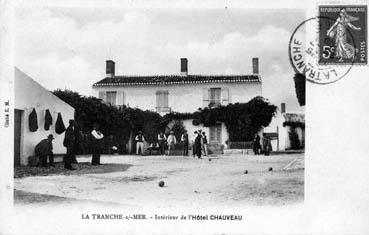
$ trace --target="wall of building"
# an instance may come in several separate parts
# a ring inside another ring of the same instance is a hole
[[[254,83],[225,83],[203,84],[168,85],[156,85],[120,87],[94,87],[96,97],[98,97],[100,92],[113,91],[117,91],[117,93],[123,92],[124,96],[124,104],[130,107],[135,107],[146,110],[156,111],[156,92],[160,90],[166,90],[169,92],[168,99],[168,104],[172,111],[177,112],[193,112],[199,110],[197,109],[208,105],[208,103],[203,101],[204,97],[208,97],[208,89],[213,88],[222,88],[222,93],[224,94],[228,93],[228,99],[222,94],[222,104],[225,105],[229,103],[243,102],[247,102],[251,99],[262,94],[262,90],[261,83]]]
[[[278,130],[278,135],[279,141],[275,140],[271,141],[273,151],[277,151],[277,150],[281,151],[285,151],[290,145],[288,145],[289,143],[288,128],[283,126],[283,121],[284,123],[285,119],[279,110],[278,111],[276,115],[272,120],[268,127],[264,128],[264,132],[270,133],[273,132],[277,132],[277,128]]]
[[[34,147],[39,141],[45,138],[50,134],[53,134],[54,138],[53,145],[54,154],[64,154],[66,150],[62,143],[63,141],[65,132],[60,135],[55,133],[55,123],[57,119],[57,114],[60,112],[62,116],[64,124],[67,128],[70,119],[74,119],[74,108],[67,104],[47,90],[23,72],[16,68],[15,73],[14,85],[15,89],[15,109],[22,110],[23,112],[21,120],[22,120],[21,133],[21,147],[20,151],[21,155],[21,164],[23,165],[27,164],[27,158],[32,155],[34,155]],[[33,109],[34,107],[37,113],[38,129],[36,132],[30,132],[28,118]],[[44,130],[45,112],[47,108],[50,111],[53,121],[48,131]]]
[[[291,148],[291,143],[289,135],[291,128],[290,126],[283,126],[283,124],[286,120],[282,113],[281,113],[279,109],[276,115],[272,120],[268,127],[264,128],[264,132],[276,132],[278,126],[279,138],[279,145],[278,147],[277,145],[277,141],[275,140],[272,141],[272,145],[273,151],[277,150],[279,146],[279,152],[280,151],[284,151],[287,149]],[[301,144],[304,139],[304,133],[301,127],[297,127],[295,129]]]

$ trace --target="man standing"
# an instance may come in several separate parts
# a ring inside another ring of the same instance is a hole
[[[143,155],[143,142],[145,141],[142,131],[139,131],[138,134],[135,139],[136,141],[136,155],[140,154],[139,153],[139,149],[141,151],[141,155]]]
[[[202,137],[200,133],[202,132],[199,132],[196,137],[195,140],[194,148],[196,153],[196,155],[198,158],[202,158],[201,157],[202,148],[201,147]]]
[[[188,156],[189,139],[188,136],[187,131],[185,130],[181,137],[181,141],[183,144],[183,154],[184,156]]]
[[[53,167],[55,167],[54,163],[54,159],[52,149],[53,151],[52,141],[54,138],[52,134],[50,134],[47,138],[40,141],[35,147],[35,156],[38,157],[39,161],[39,163],[38,165],[42,167],[47,167],[47,157],[49,157],[49,165]]]
[[[170,131],[170,134],[167,139],[168,147],[168,157],[171,153],[171,150],[174,150],[175,146],[176,142],[177,144],[176,137],[174,135],[174,131]]]
[[[164,132],[160,132],[160,133],[158,136],[159,149],[162,156],[163,155],[165,154],[165,148],[166,136],[162,133]]]
[[[65,132],[65,135],[63,143],[64,147],[68,148],[64,159],[64,168],[68,169],[69,170],[74,170],[71,165],[72,161],[75,157],[74,155],[75,145],[74,125],[74,124],[74,120],[69,120],[69,125]]]
[[[207,139],[206,134],[205,132],[202,132],[202,140],[203,146],[204,156],[207,156],[208,154],[208,143]]]
[[[269,156],[269,154],[271,150],[271,142],[269,138],[266,134],[267,133],[263,133],[263,141],[262,139],[263,145],[263,151],[265,156]]]
[[[258,135],[257,134],[254,140],[253,147],[254,154],[256,155],[260,154],[261,145],[260,144],[260,136]]]
[[[194,135],[192,137],[192,152],[194,158],[196,154],[196,148],[195,141],[198,135],[197,131],[194,131]]]
[[[101,141],[104,136],[100,131],[99,128],[99,126],[96,122],[93,126],[93,129],[91,133],[93,137],[92,156],[91,166],[92,165],[102,165],[100,162],[101,143]]]

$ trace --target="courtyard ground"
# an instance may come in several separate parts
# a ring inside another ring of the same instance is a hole
[[[129,208],[171,208],[184,207],[188,208],[235,207],[266,205],[275,206],[292,205],[302,203],[304,199],[304,154],[287,154],[266,156],[242,155],[231,155],[216,155],[199,159],[190,157],[174,156],[134,156],[130,155],[116,156],[102,156],[101,161],[104,165],[94,166],[89,165],[90,158],[85,156],[77,158],[80,163],[76,171],[65,171],[60,163],[56,168],[48,168],[41,170],[37,168],[19,168],[15,169],[14,190],[14,200],[17,205],[61,205],[65,204],[81,206],[85,204],[121,206]],[[166,183],[164,187],[159,187],[158,182],[162,180]]]

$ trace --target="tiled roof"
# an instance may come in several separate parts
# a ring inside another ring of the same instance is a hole
[[[288,122],[296,122],[305,123],[305,116],[304,114],[292,113],[286,113],[285,112],[284,117],[287,123]]]
[[[121,76],[107,77],[92,85],[95,87],[108,86],[126,86],[149,85],[162,85],[185,84],[210,83],[234,83],[257,82],[261,82],[260,76],[256,75],[189,75],[185,76],[175,75],[159,75],[155,76]]]

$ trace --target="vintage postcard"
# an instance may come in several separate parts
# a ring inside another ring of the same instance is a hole
[[[0,234],[352,234],[368,234],[369,193],[367,116],[369,112],[368,51],[368,2],[279,1],[205,1],[201,3],[182,1],[54,1],[0,1],[1,147]]]

